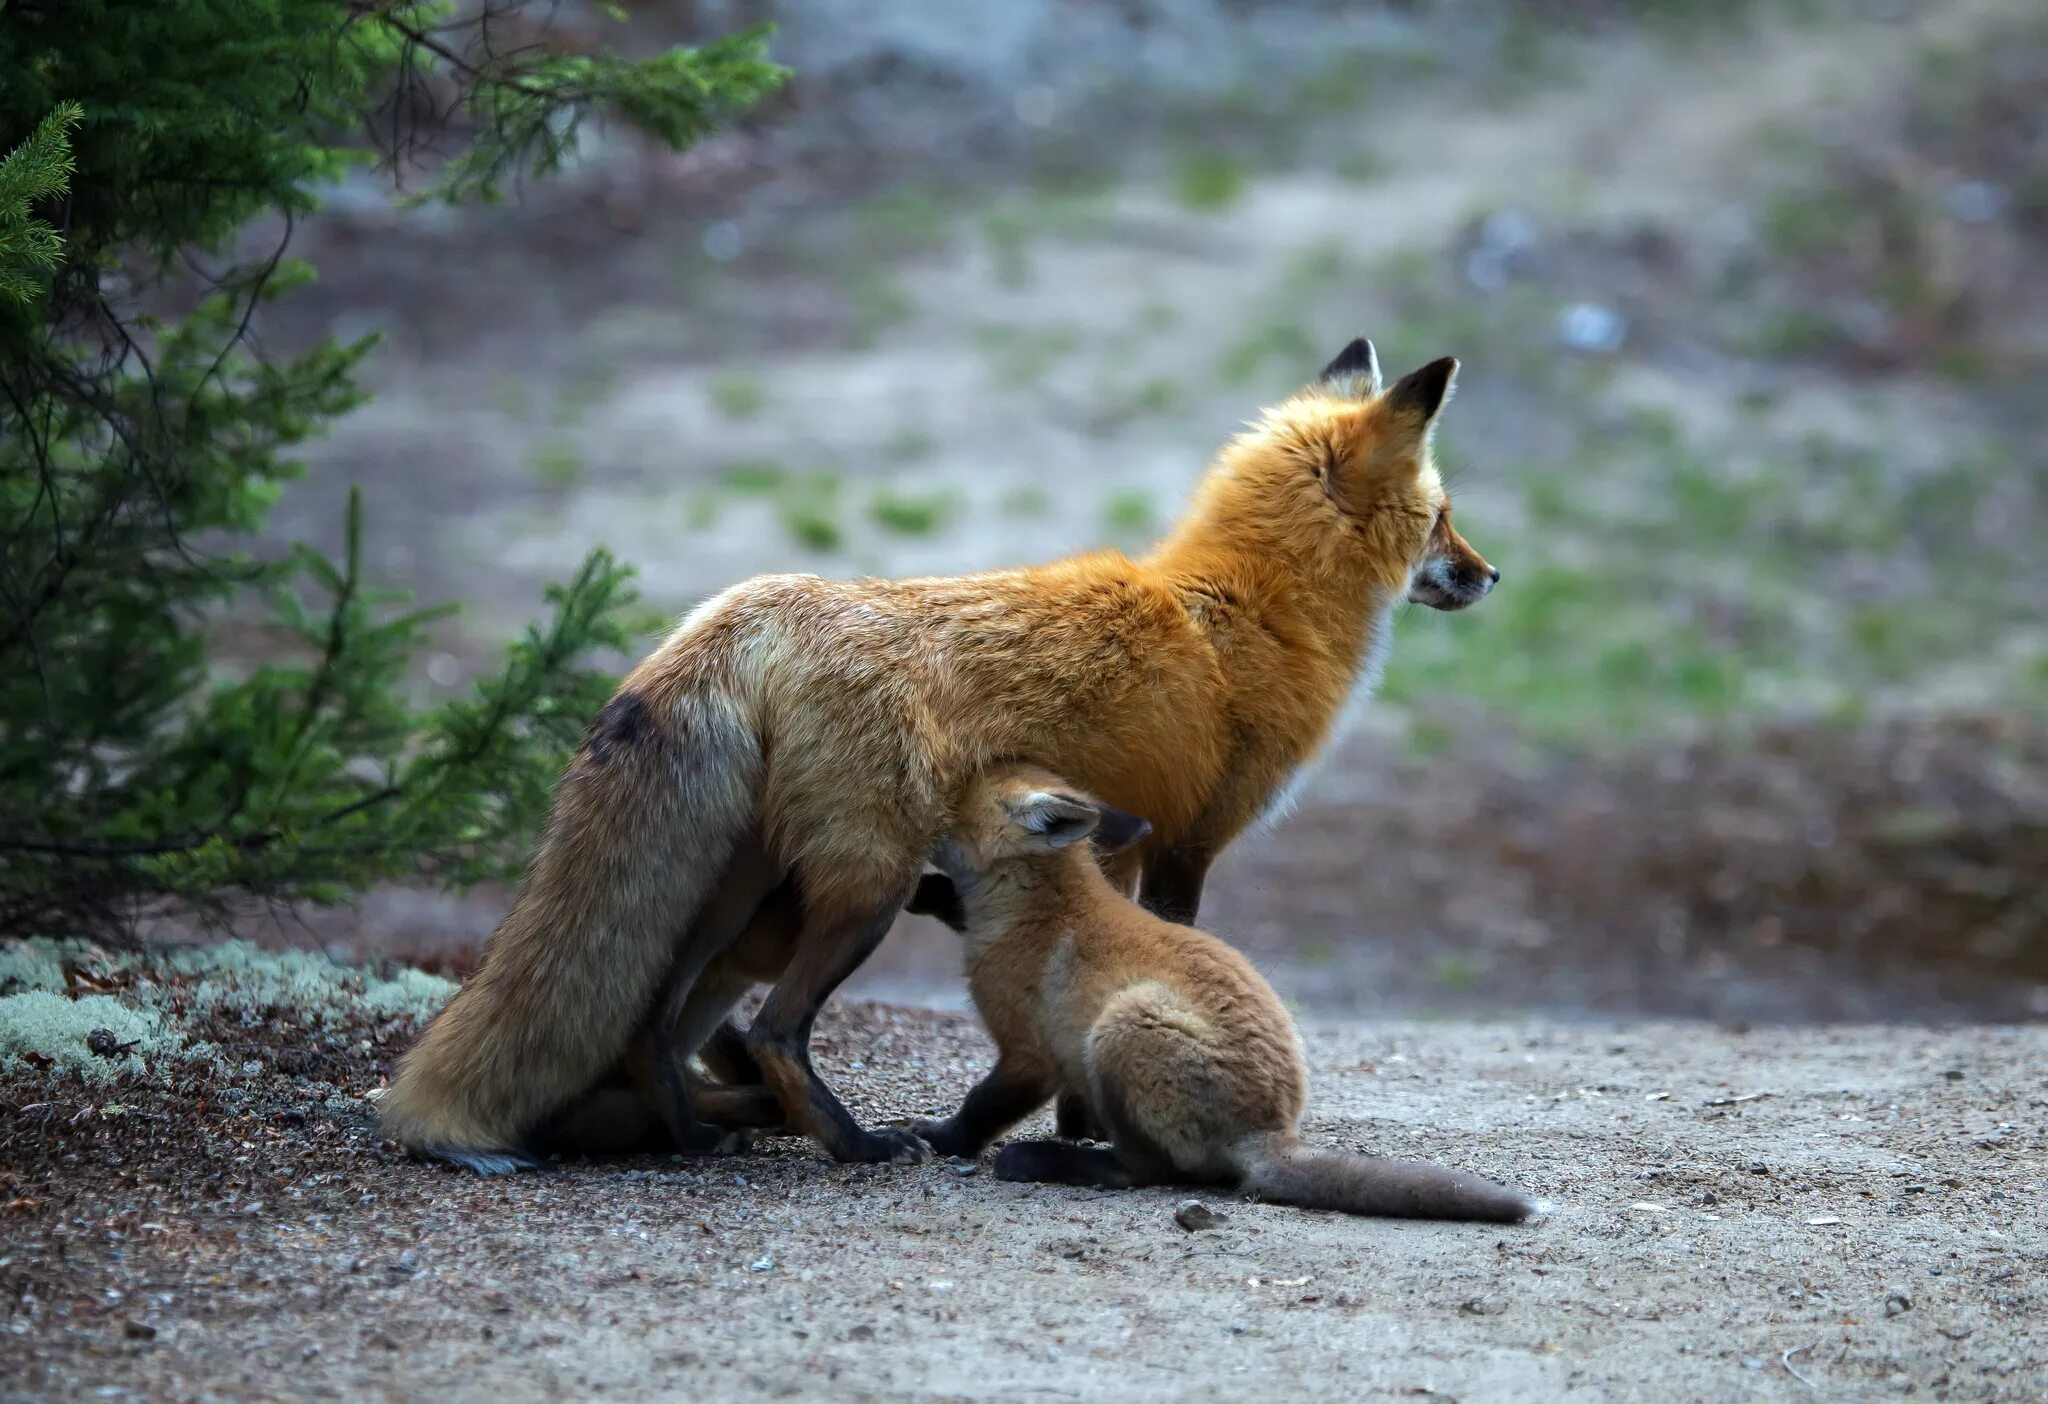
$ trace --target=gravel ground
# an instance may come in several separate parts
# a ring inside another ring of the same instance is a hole
[[[1205,1196],[1229,1221],[1203,1233],[1177,1227],[1173,1191],[1106,1193],[1001,1184],[982,1167],[840,1168],[786,1139],[731,1160],[569,1166],[544,1176],[489,1182],[400,1160],[376,1142],[363,1100],[408,1030],[351,1030],[236,1086],[102,1092],[0,1083],[1,1395],[7,1398],[630,1398],[1208,1399],[1309,1382],[1320,1397],[1852,1398],[2031,1399],[2048,1392],[2048,1231],[2042,1227],[2048,1028],[1730,1030],[1692,1022],[1605,1026],[1529,1021],[1310,1025],[1314,1140],[1437,1158],[1527,1187],[1556,1206],[1544,1219],[1514,1229],[1358,1220]],[[821,1064],[866,1118],[946,1109],[990,1054],[969,1017],[856,1003],[820,1026]],[[293,1026],[277,1011],[266,1033],[289,1044]]]

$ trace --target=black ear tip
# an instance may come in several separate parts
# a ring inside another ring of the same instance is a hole
[[[1432,361],[1402,378],[1389,393],[1388,398],[1392,403],[1427,420],[1435,415],[1449,394],[1459,363],[1455,357],[1445,356]]]
[[[1363,337],[1353,338],[1323,370],[1321,378],[1326,380],[1352,376],[1369,375],[1374,371],[1376,364],[1375,352],[1369,340]]]

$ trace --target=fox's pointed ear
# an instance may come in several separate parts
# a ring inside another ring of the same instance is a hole
[[[1425,428],[1431,423],[1452,393],[1459,364],[1455,357],[1442,357],[1405,376],[1386,392],[1383,403],[1394,413],[1410,418]]]
[[[1047,791],[1032,791],[1009,805],[1010,816],[1023,830],[1044,847],[1052,849],[1064,848],[1089,837],[1097,828],[1101,815],[1098,809],[1073,797]]]
[[[1093,835],[1094,848],[1099,855],[1110,855],[1122,852],[1151,834],[1152,825],[1148,819],[1105,805],[1099,809],[1099,819]]]
[[[1341,387],[1362,395],[1377,395],[1381,390],[1382,378],[1376,350],[1370,341],[1362,337],[1353,340],[1324,368],[1317,380],[1324,383]]]

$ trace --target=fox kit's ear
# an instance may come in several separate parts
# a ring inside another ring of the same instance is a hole
[[[1032,791],[1009,805],[1010,817],[1041,846],[1051,849],[1063,848],[1087,838],[1095,831],[1101,816],[1097,809],[1072,797],[1045,791]]]
[[[1381,391],[1382,377],[1376,351],[1371,342],[1364,338],[1357,338],[1347,345],[1322,371],[1318,380],[1328,386],[1363,397],[1376,395]]]
[[[1410,419],[1423,429],[1428,427],[1452,392],[1459,363],[1454,357],[1443,357],[1405,376],[1386,392],[1384,403],[1392,413]]]

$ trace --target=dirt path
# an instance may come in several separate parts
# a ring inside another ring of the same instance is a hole
[[[322,1106],[282,1075],[257,1082],[236,1112],[134,1098],[124,1111],[26,1108],[8,1117],[5,1151],[18,1197],[0,1220],[9,1319],[0,1339],[0,1396],[10,1399],[436,1398],[1235,1399],[1306,1384],[1313,1398],[1600,1399],[2035,1399],[2048,1390],[2047,1029],[1830,1029],[1736,1033],[1693,1025],[1440,1024],[1311,1027],[1315,1139],[1450,1161],[1521,1184],[1556,1202],[1548,1218],[1514,1229],[1351,1220],[1206,1196],[1228,1225],[1192,1235],[1175,1226],[1173,1192],[1100,1193],[1005,1185],[981,1167],[840,1168],[780,1139],[729,1162],[643,1162],[490,1183],[394,1160],[374,1148],[353,1096]],[[949,1106],[988,1054],[970,1020],[858,1005],[826,1021],[821,1062],[867,1118]]]

